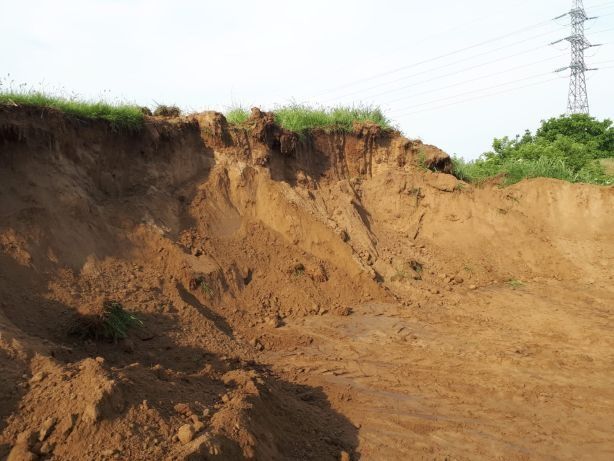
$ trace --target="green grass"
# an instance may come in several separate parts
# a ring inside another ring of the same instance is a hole
[[[525,284],[521,281],[516,279],[509,279],[507,283],[513,288],[515,289],[523,286]]]
[[[249,118],[250,114],[248,110],[240,106],[235,106],[230,109],[226,112],[225,116],[228,122],[232,124],[240,125],[246,122]]]
[[[6,91],[2,90],[0,94],[0,104],[23,105],[57,109],[68,115],[82,119],[105,120],[115,129],[137,130],[143,126],[144,116],[139,106],[127,104],[115,104],[102,101],[85,101],[59,96],[54,96],[38,91],[21,90],[17,91],[10,90]]]
[[[329,108],[316,108],[301,104],[293,104],[285,106],[280,106],[274,109],[275,120],[278,125],[288,130],[298,133],[303,134],[315,129],[336,130],[349,132],[353,130],[354,122],[371,122],[385,129],[395,129],[392,123],[382,112],[379,108],[367,106],[341,106]],[[225,114],[229,123],[242,124],[249,118],[249,113],[246,109],[239,107],[234,107]]]
[[[384,129],[392,129],[393,127],[389,119],[386,118],[379,108],[366,106],[341,106],[330,108],[315,108],[305,105],[294,104],[286,106],[280,107],[274,110],[276,122],[285,129],[299,133],[304,133],[317,128],[331,130],[352,131],[354,122],[370,122],[379,126]]]
[[[100,312],[92,316],[80,318],[71,330],[71,333],[84,339],[111,341],[115,341],[126,338],[128,334],[128,330],[134,327],[139,327],[143,326],[143,322],[134,315],[128,312],[123,308],[122,304],[116,301],[105,301]]]
[[[467,162],[457,157],[453,157],[453,173],[457,178],[470,183],[479,183],[501,175],[503,185],[509,185],[514,184],[524,179],[536,178],[541,177],[558,179],[576,183],[580,182],[603,185],[614,185],[614,176],[608,175],[597,161],[588,164],[579,171],[575,171],[560,158],[554,158],[542,156],[536,159],[513,159],[498,161],[480,160]]]

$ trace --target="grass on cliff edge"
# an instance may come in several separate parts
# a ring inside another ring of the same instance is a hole
[[[364,106],[341,106],[329,108],[316,108],[301,104],[293,104],[285,106],[281,106],[274,109],[276,123],[286,129],[298,133],[304,133],[317,128],[331,130],[352,131],[354,122],[371,122],[385,129],[395,129],[392,123],[382,112],[378,107]],[[230,124],[243,124],[249,117],[249,112],[241,107],[233,107],[225,115]]]
[[[144,116],[140,107],[135,105],[125,104],[117,104],[100,101],[81,101],[76,99],[50,95],[39,91],[0,91],[0,104],[13,104],[43,107],[57,109],[69,115],[80,118],[99,120],[105,120],[109,122],[113,128],[135,130],[143,126]]]

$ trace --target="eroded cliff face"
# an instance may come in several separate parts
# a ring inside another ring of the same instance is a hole
[[[450,176],[450,158],[438,149],[371,125],[356,125],[352,133],[315,131],[301,137],[275,125],[273,115],[256,110],[243,126],[229,126],[221,114],[210,112],[179,118],[147,118],[144,129],[134,133],[112,132],[106,124],[70,119],[57,112],[37,108],[0,107],[0,295],[0,456],[40,456],[52,459],[200,459],[335,459],[375,446],[348,417],[351,382],[330,384],[302,376],[308,366],[287,361],[292,354],[315,357],[327,348],[318,345],[327,332],[313,325],[340,325],[365,305],[398,306],[424,314],[424,307],[458,305],[460,299],[509,281],[554,280],[599,284],[610,280],[614,254],[613,189],[543,180],[526,181],[509,188],[474,188]],[[145,324],[117,343],[84,340],[71,334],[75,324],[112,298],[137,315]],[[392,338],[399,333],[392,322],[382,336]],[[366,325],[354,326],[357,339]],[[340,355],[337,362],[354,360]]]

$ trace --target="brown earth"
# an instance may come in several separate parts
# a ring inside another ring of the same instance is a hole
[[[365,124],[346,134],[319,132],[300,137],[274,125],[271,115],[255,110],[245,127],[229,127],[221,114],[206,113],[180,118],[149,118],[140,133],[113,132],[105,123],[74,120],[47,109],[3,106],[0,117],[0,458],[61,460],[244,459],[273,460],[443,460],[614,459],[614,189],[535,179],[505,188],[475,188],[449,176],[450,160],[441,150]],[[144,322],[117,343],[87,340],[71,334],[78,322],[99,309],[104,300],[117,300]],[[423,158],[432,170],[416,165]]]

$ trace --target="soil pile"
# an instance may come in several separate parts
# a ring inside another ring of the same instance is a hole
[[[370,125],[356,125],[352,133],[317,131],[301,136],[276,126],[271,114],[254,109],[245,126],[229,126],[218,112],[166,118],[148,117],[144,129],[136,133],[113,132],[104,122],[81,122],[41,108],[1,107],[0,124],[0,458],[20,459],[445,459],[613,458],[614,447],[611,423],[614,377],[611,371],[614,246],[614,189],[544,180],[529,180],[508,188],[470,186],[450,176],[450,158],[438,149]],[[91,322],[112,301],[141,321],[112,339],[89,334]]]

